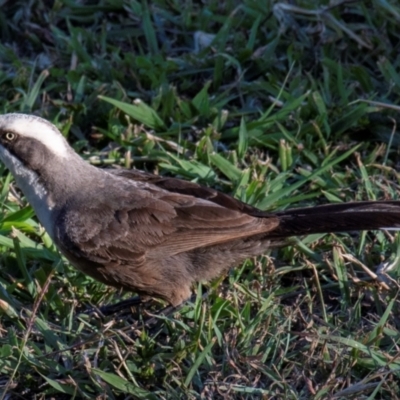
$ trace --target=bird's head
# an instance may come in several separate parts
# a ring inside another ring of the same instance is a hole
[[[0,158],[13,174],[17,172],[16,167],[24,167],[34,171],[38,171],[46,165],[51,160],[55,158],[61,160],[72,157],[74,153],[69,146],[67,142],[58,129],[51,123],[39,117],[30,115],[13,113],[11,114],[0,115]]]
[[[17,184],[35,210],[43,225],[51,232],[50,215],[51,210],[61,207],[67,201],[69,197],[84,190],[93,181],[97,178],[96,169],[84,161],[69,145],[58,129],[51,123],[39,117],[30,115],[13,113],[13,114],[0,115],[0,159],[10,171],[14,177]]]

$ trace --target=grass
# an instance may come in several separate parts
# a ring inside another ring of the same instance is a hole
[[[69,0],[2,1],[0,12],[0,111],[37,113],[55,123],[82,157],[99,166],[120,165],[193,180],[218,188],[262,209],[274,209],[355,200],[399,198],[399,137],[397,132],[400,90],[398,29],[400,9],[396,2],[382,0],[329,2],[325,1],[280,3],[235,0],[199,2],[101,0],[97,2]],[[400,399],[400,322],[399,269],[395,267],[388,275],[375,273],[378,264],[398,258],[400,239],[394,232],[364,232],[359,234],[315,235],[299,238],[290,245],[238,266],[228,276],[208,285],[209,297],[202,301],[202,286],[197,287],[197,298],[169,317],[161,317],[154,328],[146,328],[145,321],[164,306],[158,302],[127,314],[100,319],[83,313],[86,308],[113,303],[126,296],[81,274],[64,261],[13,184],[11,178],[1,166],[0,291],[0,398],[31,398],[240,399]]]

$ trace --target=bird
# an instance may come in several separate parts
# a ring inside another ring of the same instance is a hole
[[[212,188],[177,178],[161,176],[133,169],[99,168],[88,163],[75,152],[54,124],[38,116],[18,113],[0,114],[0,159],[12,174],[18,186],[34,210],[38,219],[60,251],[73,266],[95,279],[108,285],[134,292],[145,298],[160,298],[175,308],[191,297],[193,284],[215,279],[250,257],[261,255],[272,246],[278,246],[289,237],[320,233],[400,228],[400,201],[365,201],[323,205],[268,212],[259,209]]]

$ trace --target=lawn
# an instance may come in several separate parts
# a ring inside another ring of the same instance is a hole
[[[124,167],[141,169],[162,175],[175,176],[216,188],[259,208],[272,211],[295,207],[360,200],[399,199],[399,167],[400,32],[400,5],[394,0],[344,1],[269,1],[87,0],[0,0],[0,112],[30,112],[54,122],[82,158],[100,167]],[[132,296],[104,285],[80,273],[63,259],[1,164],[0,201],[0,399],[400,399],[400,266],[400,237],[393,231],[311,235],[294,239],[256,259],[250,259],[215,282],[195,287],[196,296],[181,309],[167,316],[159,312],[167,305],[157,300],[122,313],[102,318],[96,308]],[[383,268],[384,263],[395,263],[389,271]]]

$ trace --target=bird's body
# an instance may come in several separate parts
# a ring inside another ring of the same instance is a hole
[[[90,165],[78,156],[55,127],[41,118],[22,114],[7,114],[0,117],[0,158],[14,175],[17,183],[34,209],[40,221],[61,251],[72,264],[89,275],[109,285],[164,299],[175,306],[190,297],[192,283],[213,279],[247,258],[262,254],[272,244],[280,243],[286,237],[310,233],[392,228],[400,228],[400,202],[367,202],[332,205],[270,213],[264,212],[215,190],[175,178],[165,178],[134,170],[103,170]]]

